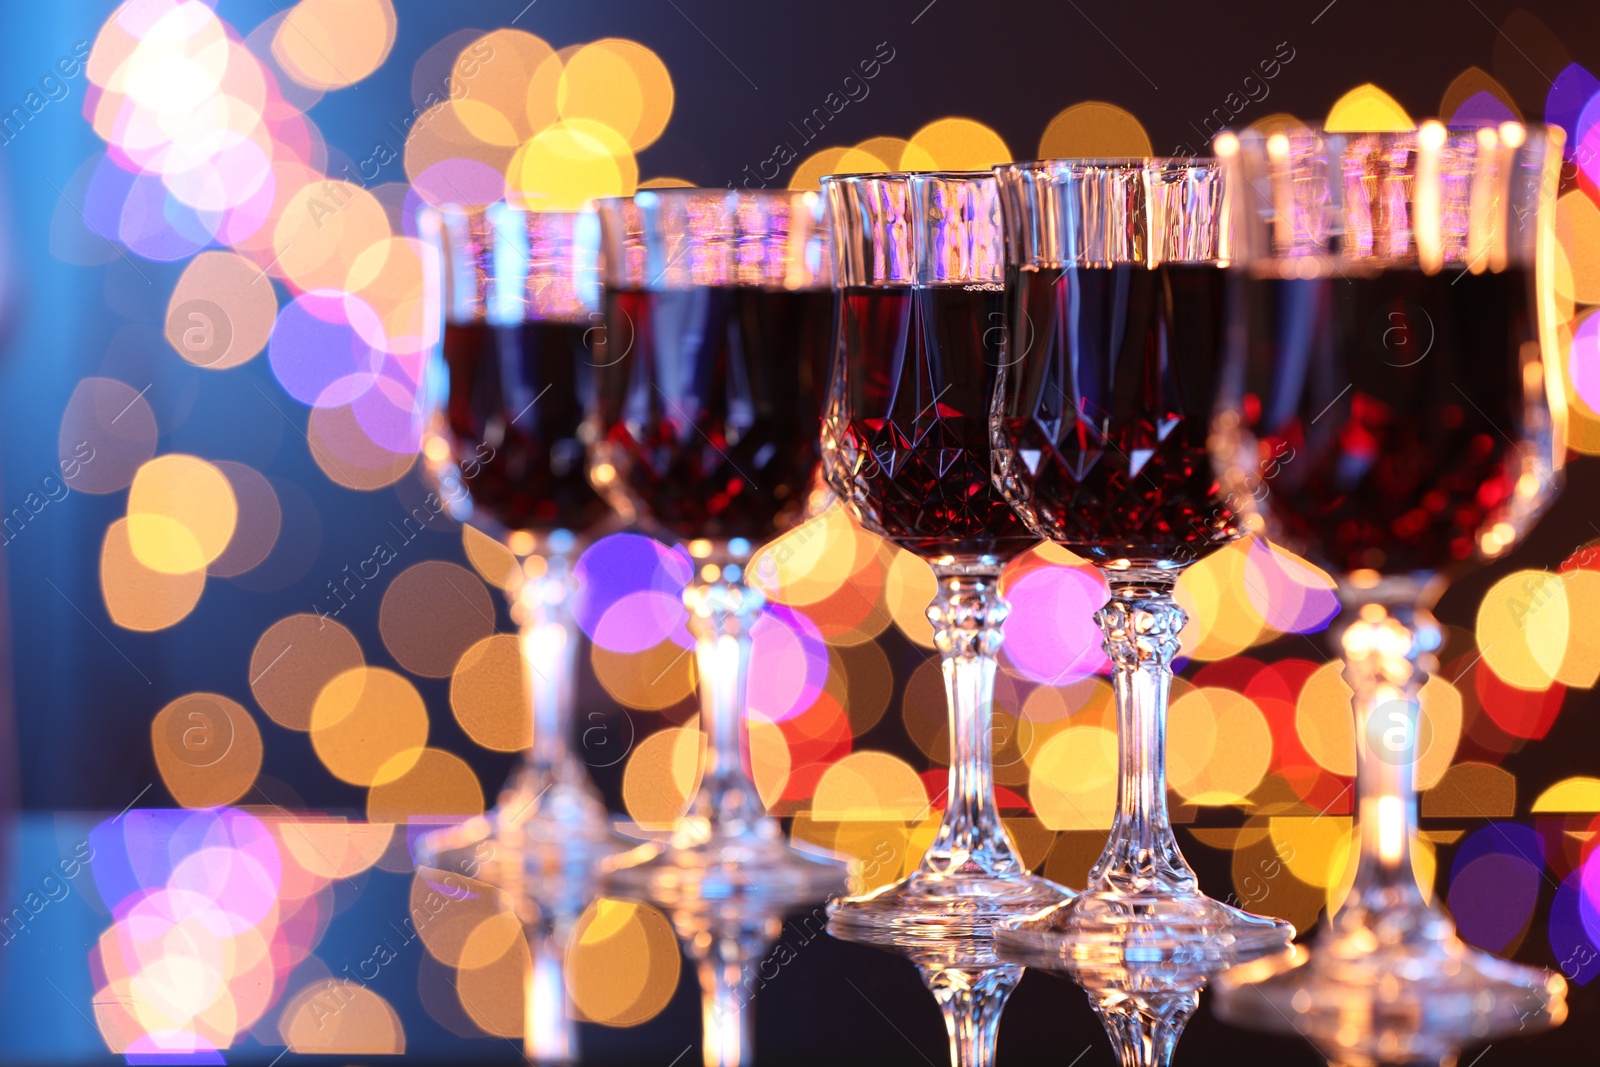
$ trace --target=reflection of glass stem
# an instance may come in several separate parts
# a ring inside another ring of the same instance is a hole
[[[523,556],[519,583],[512,590],[512,616],[518,625],[532,735],[519,771],[502,794],[500,830],[509,848],[540,843],[516,867],[535,912],[526,926],[532,964],[525,995],[525,1051],[530,1062],[540,1065],[570,1064],[578,1061],[577,1030],[567,996],[564,970],[566,935],[592,890],[589,869],[564,872],[546,867],[542,857],[533,871],[525,865],[558,840],[603,840],[609,832],[609,814],[572,747],[576,668],[581,636],[572,608],[576,591],[570,555],[554,553]]]
[[[1119,777],[1116,818],[1106,848],[1089,874],[1087,892],[1102,890],[1130,894],[1196,891],[1196,878],[1180,852],[1169,821],[1166,793],[1165,738],[1168,695],[1172,676],[1171,664],[1179,649],[1179,635],[1187,616],[1171,598],[1172,576],[1147,574],[1134,580],[1108,573],[1112,596],[1095,617],[1105,637],[1104,647],[1113,664],[1113,683],[1118,715]]]
[[[1388,928],[1400,920],[1411,926],[1420,915],[1435,915],[1426,905],[1411,865],[1412,842],[1417,830],[1417,807],[1414,776],[1421,689],[1436,660],[1433,654],[1440,646],[1440,629],[1430,613],[1417,607],[1362,603],[1340,637],[1346,677],[1354,692],[1358,762],[1357,787],[1360,854],[1352,891],[1332,923],[1335,930]]]
[[[726,924],[702,913],[675,913],[674,924],[696,966],[702,993],[704,1067],[736,1067],[753,1062],[753,990],[759,983],[745,980],[745,968],[759,960],[781,931],[781,919],[778,915],[731,916]]]
[[[781,834],[776,821],[768,817],[749,770],[749,730],[747,718],[747,684],[752,642],[751,632],[765,605],[763,593],[744,582],[743,562],[722,551],[709,559],[696,559],[698,569],[682,595],[689,612],[688,627],[695,640],[701,700],[701,728],[707,741],[701,783],[674,835],[675,843],[687,847],[713,834],[733,836],[754,835],[775,839]]]
[[[542,1067],[578,1063],[577,1029],[567,998],[564,970],[564,954],[567,930],[539,915],[527,929],[532,963],[525,1005],[524,1053],[529,1063]]]
[[[1100,989],[1089,993],[1091,1004],[1102,1023],[1118,1056],[1121,1067],[1165,1067],[1170,1063],[1175,1047],[1184,1027],[1199,1004],[1199,990],[1195,989],[1156,993],[1149,992],[1133,993],[1115,989]]]
[[[998,1026],[1007,1000],[1021,976],[1021,968],[1005,967],[974,969],[950,968],[939,966],[918,966],[925,984],[933,994],[940,1008],[948,1034],[952,1067],[990,1067],[994,1062]]]
[[[935,566],[939,592],[926,613],[934,627],[935,643],[941,653],[948,705],[951,756],[944,818],[922,861],[922,870],[940,873],[978,873],[1004,876],[1025,873],[999,817],[992,778],[991,731],[996,657],[1003,638],[1001,626],[1010,609],[997,591],[999,572],[992,570],[973,571],[960,566]]]

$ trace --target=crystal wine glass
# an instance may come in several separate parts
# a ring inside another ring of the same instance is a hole
[[[839,330],[824,421],[824,465],[830,485],[864,526],[930,562],[939,588],[928,613],[942,661],[948,700],[951,758],[943,819],[917,870],[900,883],[830,904],[829,931],[843,939],[895,945],[916,959],[945,1016],[956,1066],[992,1062],[996,1026],[1021,968],[939,963],[971,939],[964,955],[994,956],[988,940],[994,920],[1040,909],[1070,896],[1069,891],[1028,873],[999,817],[991,771],[992,688],[1007,605],[998,590],[1001,568],[1037,542],[991,483],[987,420],[1004,334],[1002,248],[997,185],[991,172],[864,175],[823,179],[830,202]]]
[[[527,911],[535,972],[529,999],[528,1053],[537,1063],[576,1061],[575,1029],[565,1006],[562,963],[566,933],[593,893],[598,862],[630,846],[612,832],[610,815],[571,746],[576,660],[581,634],[572,611],[579,591],[573,579],[573,563],[609,510],[588,482],[578,428],[593,381],[586,339],[598,284],[595,256],[597,220],[590,214],[529,212],[501,203],[485,209],[445,208],[422,212],[419,231],[439,257],[443,312],[443,343],[430,360],[424,383],[433,419],[423,447],[425,468],[453,516],[486,528],[511,550],[517,563],[509,593],[523,656],[532,741],[491,813],[421,839],[419,863],[479,878],[536,905]]]
[[[928,613],[942,661],[949,708],[951,758],[944,818],[917,871],[901,883],[831,905],[831,928],[896,926],[939,935],[988,935],[992,921],[1065,900],[1069,891],[1028,873],[999,818],[990,766],[993,683],[1007,605],[997,590],[1002,566],[1037,542],[991,483],[986,411],[1000,365],[1003,312],[1002,246],[996,181],[991,173],[832,176],[823,182],[832,209],[839,335],[824,423],[824,462],[830,484],[863,525],[931,563],[939,591]]]
[[[1172,665],[1186,617],[1170,595],[1181,569],[1239,535],[1238,523],[1209,468],[1206,439],[1221,368],[1225,273],[1221,268],[1222,185],[1217,163],[1206,159],[1047,161],[998,166],[1006,242],[1008,350],[991,413],[995,482],[1033,531],[1094,562],[1110,585],[1110,601],[1096,614],[1113,667],[1121,765],[1113,830],[1083,893],[1041,915],[996,926],[1001,955],[1033,966],[1063,959],[1097,963],[1179,961],[1208,965],[1283,949],[1294,935],[1289,923],[1244,912],[1203,895],[1177,844],[1168,817],[1165,782],[1165,720]]]
[[[766,600],[745,574],[757,546],[805,517],[818,463],[818,427],[832,313],[825,202],[815,193],[680,189],[642,191],[632,198],[599,201],[606,328],[595,349],[596,392],[588,425],[591,478],[620,512],[685,545],[696,569],[683,594],[698,667],[705,754],[700,785],[669,836],[614,864],[607,881],[609,891],[666,907],[699,963],[706,1006],[706,1063],[733,1064],[749,1057],[749,1011],[723,1012],[714,1005],[742,1003],[737,985],[742,966],[760,950],[760,917],[843,890],[842,866],[795,851],[761,801],[749,765],[746,691],[753,631]]]
[[[1353,887],[1308,954],[1229,973],[1218,985],[1224,1017],[1262,1028],[1299,1030],[1338,1062],[1441,1062],[1467,1043],[1558,1023],[1564,1015],[1564,980],[1555,974],[1511,964],[1468,947],[1418,885],[1411,859],[1417,808],[1414,776],[1420,689],[1435,664],[1441,630],[1429,612],[1449,577],[1475,558],[1502,555],[1555,495],[1564,451],[1560,368],[1553,313],[1553,205],[1563,134],[1510,123],[1497,128],[1453,129],[1431,121],[1410,133],[1346,134],[1304,129],[1222,136],[1216,145],[1229,174],[1231,239],[1239,293],[1226,396],[1216,433],[1218,467],[1241,502],[1257,501],[1272,538],[1335,574],[1344,610],[1335,631],[1355,696],[1359,849]]]

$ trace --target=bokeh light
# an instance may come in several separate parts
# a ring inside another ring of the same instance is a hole
[[[422,757],[429,730],[428,714],[416,689],[402,676],[381,668],[359,667],[337,674],[321,688],[311,712],[310,731],[315,752],[333,776],[355,785],[374,786],[396,781],[412,769]]]
[[[235,701],[215,693],[194,693],[168,703],[151,722],[152,747],[163,783],[181,806],[191,808],[211,808],[235,803],[253,787],[261,767],[264,751],[261,733],[251,715]]]
[[[1375,85],[1368,83],[1351,90],[1334,103],[1323,123],[1323,128],[1330,132],[1408,132],[1416,128],[1416,123],[1393,97]]]
[[[635,1026],[660,1014],[678,987],[681,957],[671,925],[660,912],[646,904],[600,898],[589,904],[574,926],[566,957],[568,993],[583,1020],[615,1027]]]
[[[901,169],[958,171],[987,170],[997,165],[1011,162],[1011,152],[996,131],[980,122],[968,118],[954,117],[936,120],[913,133],[900,161]]]
[[[1113,104],[1090,101],[1068,106],[1050,120],[1039,140],[1038,158],[1144,158],[1155,155],[1149,136],[1135,115]]]
[[[306,86],[326,90],[348,86],[374,72],[387,56],[396,36],[396,15],[391,0],[297,0],[278,29],[271,48],[274,56],[291,76]]]

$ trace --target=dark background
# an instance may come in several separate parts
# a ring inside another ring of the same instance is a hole
[[[631,37],[657,51],[672,72],[678,100],[666,135],[640,155],[641,177],[672,175],[710,186],[741,180],[864,59],[887,42],[895,58],[811,149],[882,135],[905,137],[934,118],[965,114],[995,127],[1019,159],[1032,157],[1047,121],[1069,103],[1111,101],[1141,117],[1158,152],[1205,145],[1198,125],[1285,43],[1294,57],[1240,121],[1283,110],[1316,121],[1345,90],[1374,80],[1418,118],[1434,114],[1450,80],[1472,64],[1495,74],[1536,121],[1553,75],[1552,40],[1592,70],[1600,69],[1600,5],[1559,0],[1524,5],[1551,33],[1514,19],[1508,2],[1357,0],[1187,5],[996,0],[817,0],[806,5],[715,0],[397,0],[399,37],[384,67],[352,88],[328,94],[310,113],[330,143],[330,173],[391,136],[386,120],[409,113],[412,65],[425,49],[452,31],[517,24],[559,47],[607,36]],[[29,810],[119,810],[154,781],[141,805],[167,803],[150,753],[149,719],[184,692],[216,690],[253,707],[246,679],[251,648],[267,623],[310,607],[325,579],[367,553],[372,534],[422,492],[413,480],[370,494],[334,487],[313,464],[300,436],[263,400],[262,391],[303,421],[260,358],[228,375],[209,375],[174,358],[160,335],[166,300],[181,266],[111,259],[104,267],[74,267],[49,255],[49,231],[74,172],[101,146],[82,116],[83,78],[0,152],[0,278],[0,498],[8,509],[56,465],[59,418],[71,389],[86,374],[145,379],[163,434],[159,449],[244,461],[273,478],[298,550],[268,563],[258,581],[212,582],[198,609],[178,627],[149,636],[120,630],[108,619],[97,587],[100,540],[123,500],[76,493],[45,511],[0,557],[9,615],[6,729],[0,729],[0,796]],[[882,953],[821,939],[806,947],[759,998],[758,1062],[769,1064],[944,1062],[943,1034],[933,1002],[906,964]],[[1105,1064],[1110,1051],[1081,994],[1057,980],[1029,974],[1007,1009],[1000,1045],[1002,1063]],[[8,5],[0,38],[0,106],[19,102],[58,57],[95,35],[113,4]],[[1591,537],[1600,472],[1581,459],[1569,473],[1567,495],[1512,558],[1460,582],[1439,608],[1443,621],[1469,626],[1479,597],[1496,576],[1516,567],[1552,567]],[[698,1062],[698,997],[688,972],[672,1006],[649,1024],[625,1032],[585,1028],[586,1049],[598,1060],[666,1065]],[[1595,695],[1573,691],[1552,734],[1507,760],[1530,796],[1562,776],[1596,772]],[[279,803],[360,810],[362,791],[336,783],[317,765],[307,738],[263,722],[267,753],[261,786]],[[1315,1063],[1302,1044],[1224,1029],[1202,1007],[1177,1052],[1179,1064]],[[1571,1022],[1539,1040],[1496,1043],[1482,1064],[1592,1063],[1599,1030],[1591,990],[1573,986]],[[402,990],[395,995],[420,1062],[434,1049],[454,1062],[520,1062],[505,1040],[445,1044]],[[509,760],[477,751],[448,717],[435,716],[434,742],[471,759],[485,784],[501,780]],[[375,595],[345,615],[373,662],[384,664]],[[218,14],[246,33],[281,7],[271,0],[219,0]],[[458,530],[441,519],[414,552],[460,560]],[[890,633],[890,657],[907,675],[923,655]],[[1538,928],[1523,941],[1525,962],[1555,964]],[[1226,858],[1200,870],[1204,883],[1227,885]],[[432,706],[443,705],[445,683],[417,681]],[[585,705],[605,710],[605,695],[587,679]],[[398,159],[377,180],[405,180]],[[30,1026],[12,1014],[0,1026]]]

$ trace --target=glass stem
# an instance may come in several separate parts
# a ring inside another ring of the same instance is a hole
[[[1179,634],[1187,618],[1171,597],[1173,577],[1149,574],[1135,579],[1108,574],[1112,596],[1095,617],[1105,637],[1104,648],[1112,662],[1120,763],[1115,821],[1105,849],[1088,876],[1088,891],[1105,890],[1126,894],[1197,892],[1196,878],[1180,852],[1170,824],[1166,797],[1165,730],[1172,661],[1179,650]]]
[[[1180,990],[1164,993],[1131,993],[1121,990],[1107,989],[1089,992],[1090,1002],[1108,1035],[1122,1067],[1168,1067],[1184,1027],[1198,1006],[1199,989]]]
[[[993,692],[998,653],[1003,637],[1001,626],[1010,609],[998,591],[999,570],[975,571],[958,566],[935,566],[939,591],[927,611],[940,655],[947,694],[951,758],[943,820],[921,863],[924,872],[1010,875],[1023,870],[999,815],[993,786],[991,743]]]
[[[1358,761],[1356,785],[1360,851],[1353,887],[1334,924],[1389,925],[1423,910],[1426,904],[1412,867],[1412,844],[1417,831],[1417,801],[1414,775],[1422,687],[1437,661],[1434,654],[1441,644],[1441,632],[1430,612],[1412,605],[1368,602],[1357,606],[1339,638],[1345,662],[1344,676],[1353,689]]]
[[[513,591],[512,615],[519,628],[519,640],[526,667],[526,699],[531,719],[531,744],[525,751],[519,775],[509,784],[505,801],[522,809],[503,813],[513,824],[525,818],[534,801],[552,804],[563,797],[593,803],[604,818],[600,800],[572,748],[576,670],[581,634],[571,607],[577,588],[572,576],[573,559],[566,555],[553,553],[546,555],[531,554],[521,559],[521,579]]]
[[[937,1001],[947,1029],[952,1067],[993,1067],[998,1027],[1006,1002],[1021,976],[1021,968],[1001,967],[970,970],[940,967],[919,967],[925,984]]]
[[[527,930],[532,963],[525,1002],[525,1056],[529,1063],[542,1067],[578,1063],[577,1028],[568,1004],[564,974],[564,947],[566,938],[541,916]]]
[[[678,832],[697,837],[709,831],[737,835],[751,833],[778,834],[777,825],[767,815],[752,778],[749,761],[749,733],[747,717],[747,686],[753,628],[766,604],[762,592],[745,583],[743,567],[735,562],[704,563],[684,591],[683,600],[689,612],[688,627],[695,640],[701,702],[701,728],[707,740],[701,781]]]

